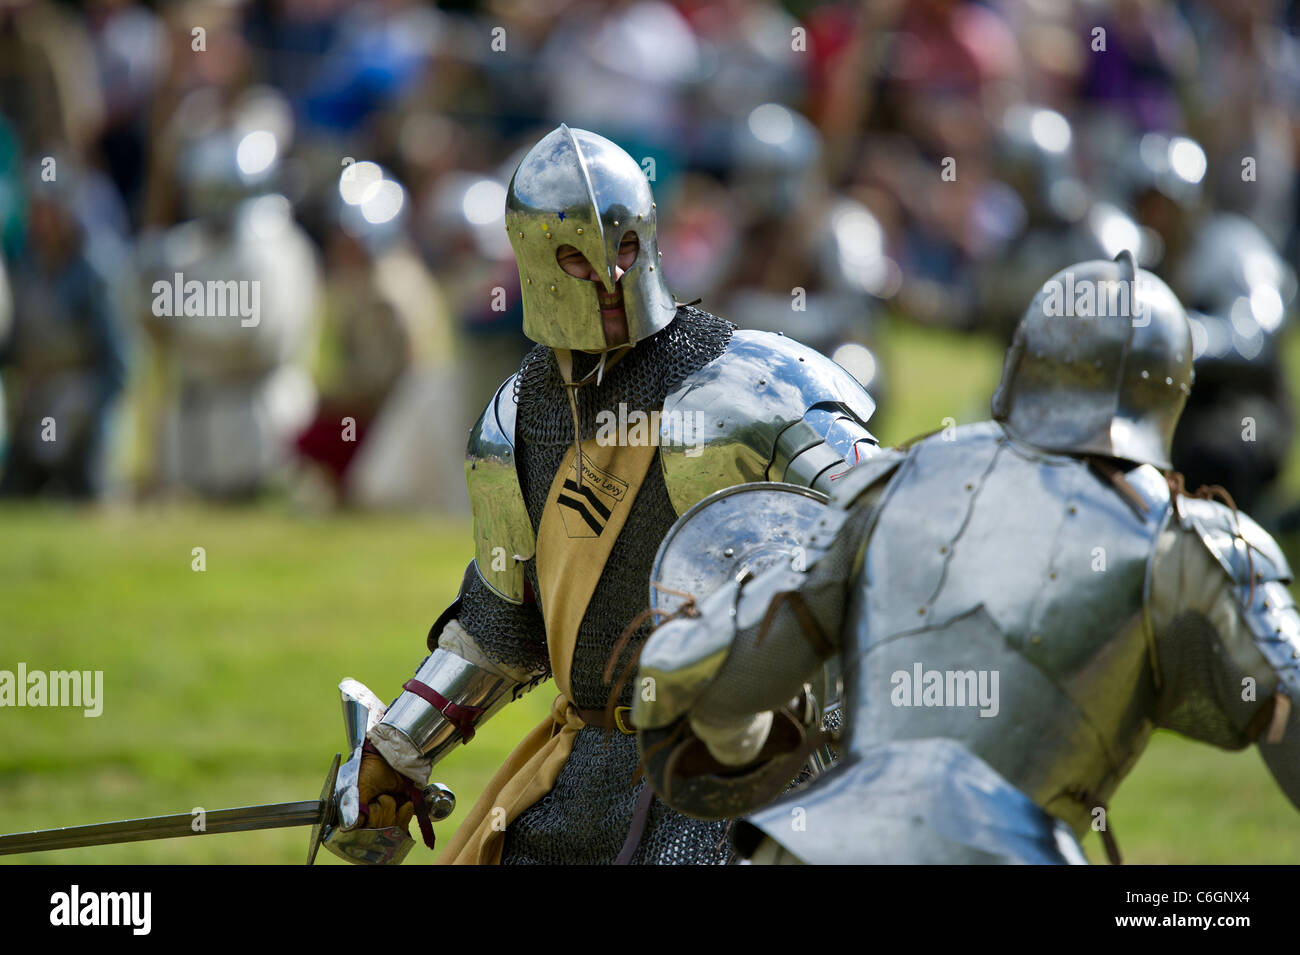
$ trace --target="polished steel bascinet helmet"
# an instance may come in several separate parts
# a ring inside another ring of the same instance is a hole
[[[561,125],[528,151],[510,182],[506,202],[506,227],[520,269],[525,333],[530,339],[553,348],[596,352],[610,350],[603,331],[596,283],[569,275],[559,266],[555,251],[564,244],[576,247],[599,272],[607,293],[613,293],[620,244],[627,231],[637,234],[639,255],[621,279],[630,345],[663,330],[675,317],[676,306],[658,263],[655,205],[649,183],[636,161],[616,144],[594,133]]]
[[[1137,269],[1131,253],[1124,250],[1112,261],[1092,261],[1074,265],[1054,275],[1040,290],[1022,318],[1005,361],[1002,381],[993,399],[993,415],[1013,437],[1047,450],[1098,454],[1169,469],[1172,436],[1193,382],[1191,332],[1185,310],[1165,283],[1149,272]]]

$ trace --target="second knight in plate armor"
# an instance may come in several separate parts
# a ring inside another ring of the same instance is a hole
[[[1087,262],[1055,275],[1029,306],[1008,353],[990,421],[935,433],[904,450],[879,453],[838,480],[829,506],[799,528],[800,558],[723,587],[700,601],[700,616],[670,620],[652,635],[640,660],[638,679],[656,687],[652,699],[638,698],[633,711],[652,783],[670,804],[699,815],[754,813],[734,833],[736,846],[755,860],[818,863],[1082,862],[1077,837],[1096,827],[1113,859],[1119,858],[1106,805],[1158,726],[1229,750],[1255,743],[1283,791],[1300,807],[1300,616],[1287,587],[1292,574],[1277,544],[1251,518],[1212,500],[1184,493],[1168,459],[1172,435],[1192,383],[1192,342],[1186,312],[1166,285],[1123,253],[1113,262]],[[771,785],[746,792],[733,779],[771,757],[769,726],[826,658],[840,659],[844,681],[845,758],[805,788],[769,805]],[[1061,315],[1052,303],[1065,284],[1098,291],[1131,282],[1128,312]],[[689,516],[701,529],[675,528],[668,540],[708,538],[709,528],[744,512],[742,490]]]

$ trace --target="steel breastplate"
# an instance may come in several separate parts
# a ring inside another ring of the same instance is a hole
[[[1147,466],[1128,473],[1129,481],[1149,506],[1144,518],[1080,459],[1042,452],[1010,441],[998,425],[987,423],[928,438],[913,449],[883,498],[879,518],[852,596],[846,640],[846,688],[852,751],[859,754],[888,741],[943,736],[959,741],[1042,807],[1080,829],[1128,771],[1149,738],[1155,691],[1150,644],[1143,612],[1148,564],[1168,507],[1168,489],[1158,472]]]

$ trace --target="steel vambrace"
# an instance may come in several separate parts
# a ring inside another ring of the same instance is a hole
[[[404,683],[404,691],[388,709],[379,724],[401,734],[431,767],[461,742],[469,742],[474,736],[477,726],[541,681],[545,674],[528,682],[520,682],[477,665],[450,651],[439,648],[426,657],[413,678]]]

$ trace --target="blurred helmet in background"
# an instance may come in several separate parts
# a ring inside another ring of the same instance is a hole
[[[478,258],[496,261],[508,260],[512,255],[512,249],[504,228],[504,212],[506,188],[502,180],[478,172],[452,171],[440,177],[424,210],[422,233],[427,237],[434,260],[442,264],[450,264],[460,257],[471,253]]]
[[[733,176],[735,197],[751,221],[766,218],[783,218],[815,199],[823,183],[821,164],[823,155],[822,138],[815,126],[803,115],[779,104],[765,103],[756,107],[736,125],[733,134]]]
[[[1051,220],[1063,223],[1076,223],[1087,213],[1090,198],[1086,187],[1077,174],[1072,126],[1064,115],[1054,110],[1017,103],[1005,111],[995,136],[995,149],[1000,177],[1014,188],[1025,204],[1031,220]]]
[[[284,156],[292,145],[293,127],[291,108],[283,95],[264,86],[248,91],[227,113],[220,109],[213,90],[198,90],[181,107],[187,111],[178,158],[177,179],[181,186],[186,217],[228,222],[233,207],[246,198],[275,191]]]
[[[387,170],[374,162],[363,161],[347,164],[339,175],[335,216],[338,226],[363,245],[372,257],[404,240],[406,222],[409,214],[407,191]]]
[[[1185,208],[1195,208],[1200,200],[1207,167],[1207,156],[1198,142],[1185,136],[1171,136],[1161,133],[1146,133],[1134,145],[1120,171],[1127,195],[1132,198],[1148,192],[1157,192]]]

